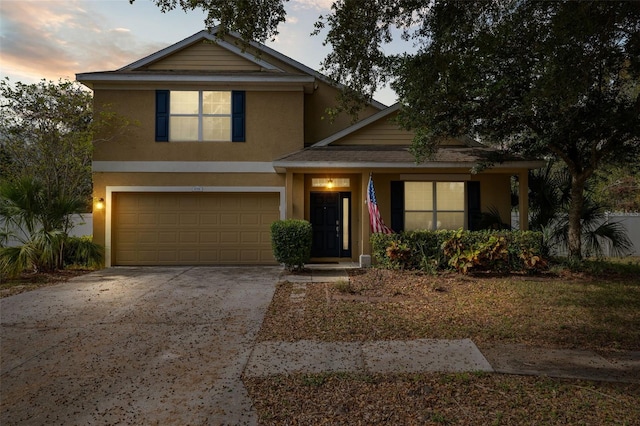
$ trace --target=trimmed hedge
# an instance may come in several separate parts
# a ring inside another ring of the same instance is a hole
[[[472,271],[512,272],[537,270],[545,267],[546,263],[542,257],[543,249],[543,238],[541,232],[525,231],[483,230],[485,231],[445,230],[429,231],[422,230],[391,234],[374,233],[371,238],[373,257],[380,266],[391,269],[416,269],[432,272],[439,270],[452,269],[465,273]]]
[[[305,263],[309,262],[311,256],[312,236],[312,225],[306,220],[288,219],[286,220],[279,220],[271,224],[271,237],[273,253],[278,262],[284,264],[287,269],[292,270],[299,270],[303,268]]]

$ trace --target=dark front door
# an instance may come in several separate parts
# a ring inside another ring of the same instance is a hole
[[[311,192],[310,197],[311,212],[310,216],[313,232],[312,257],[351,257],[350,229],[350,216],[351,204],[350,193],[346,192]]]
[[[340,198],[339,193],[335,192],[315,192],[310,194],[311,196],[310,202],[311,208],[310,220],[313,228],[312,257],[339,257],[340,253],[340,206],[339,202]]]

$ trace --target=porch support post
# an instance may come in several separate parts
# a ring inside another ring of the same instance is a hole
[[[293,174],[291,171],[287,171],[285,181],[285,189],[286,205],[285,218],[289,219],[292,218],[293,212]]]
[[[519,223],[520,221],[519,230],[529,230],[528,213],[528,171],[527,170],[519,173]]]

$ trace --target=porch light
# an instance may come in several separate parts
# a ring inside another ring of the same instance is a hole
[[[104,198],[99,198],[96,203],[95,206],[96,209],[99,210],[103,210],[105,207],[105,203]]]
[[[330,177],[327,182],[326,187],[328,189],[332,189],[334,186],[333,180]]]

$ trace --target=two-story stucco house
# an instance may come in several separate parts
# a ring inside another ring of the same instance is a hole
[[[368,209],[365,204],[368,178],[373,175],[379,208],[384,221],[396,231],[423,228],[472,228],[474,213],[496,208],[504,218],[510,217],[510,177],[517,174],[521,186],[520,223],[526,227],[527,171],[541,164],[519,160],[502,163],[473,176],[469,169],[484,157],[489,150],[471,140],[454,141],[440,149],[434,160],[418,165],[407,150],[413,135],[399,129],[391,121],[399,106],[386,107],[374,102],[366,107],[356,125],[347,116],[331,121],[323,118],[327,107],[333,106],[339,89],[319,73],[263,45],[254,43],[244,52],[230,35],[221,40],[204,31],[115,71],[80,73],[76,79],[93,90],[96,110],[107,104],[111,109],[137,123],[123,135],[95,147],[93,166],[94,200],[104,200],[104,209],[93,209],[94,241],[106,247],[106,265],[275,264],[270,241],[270,224],[277,219],[294,218],[310,220],[314,228],[313,257],[319,261],[358,261],[360,255],[370,253]]]

